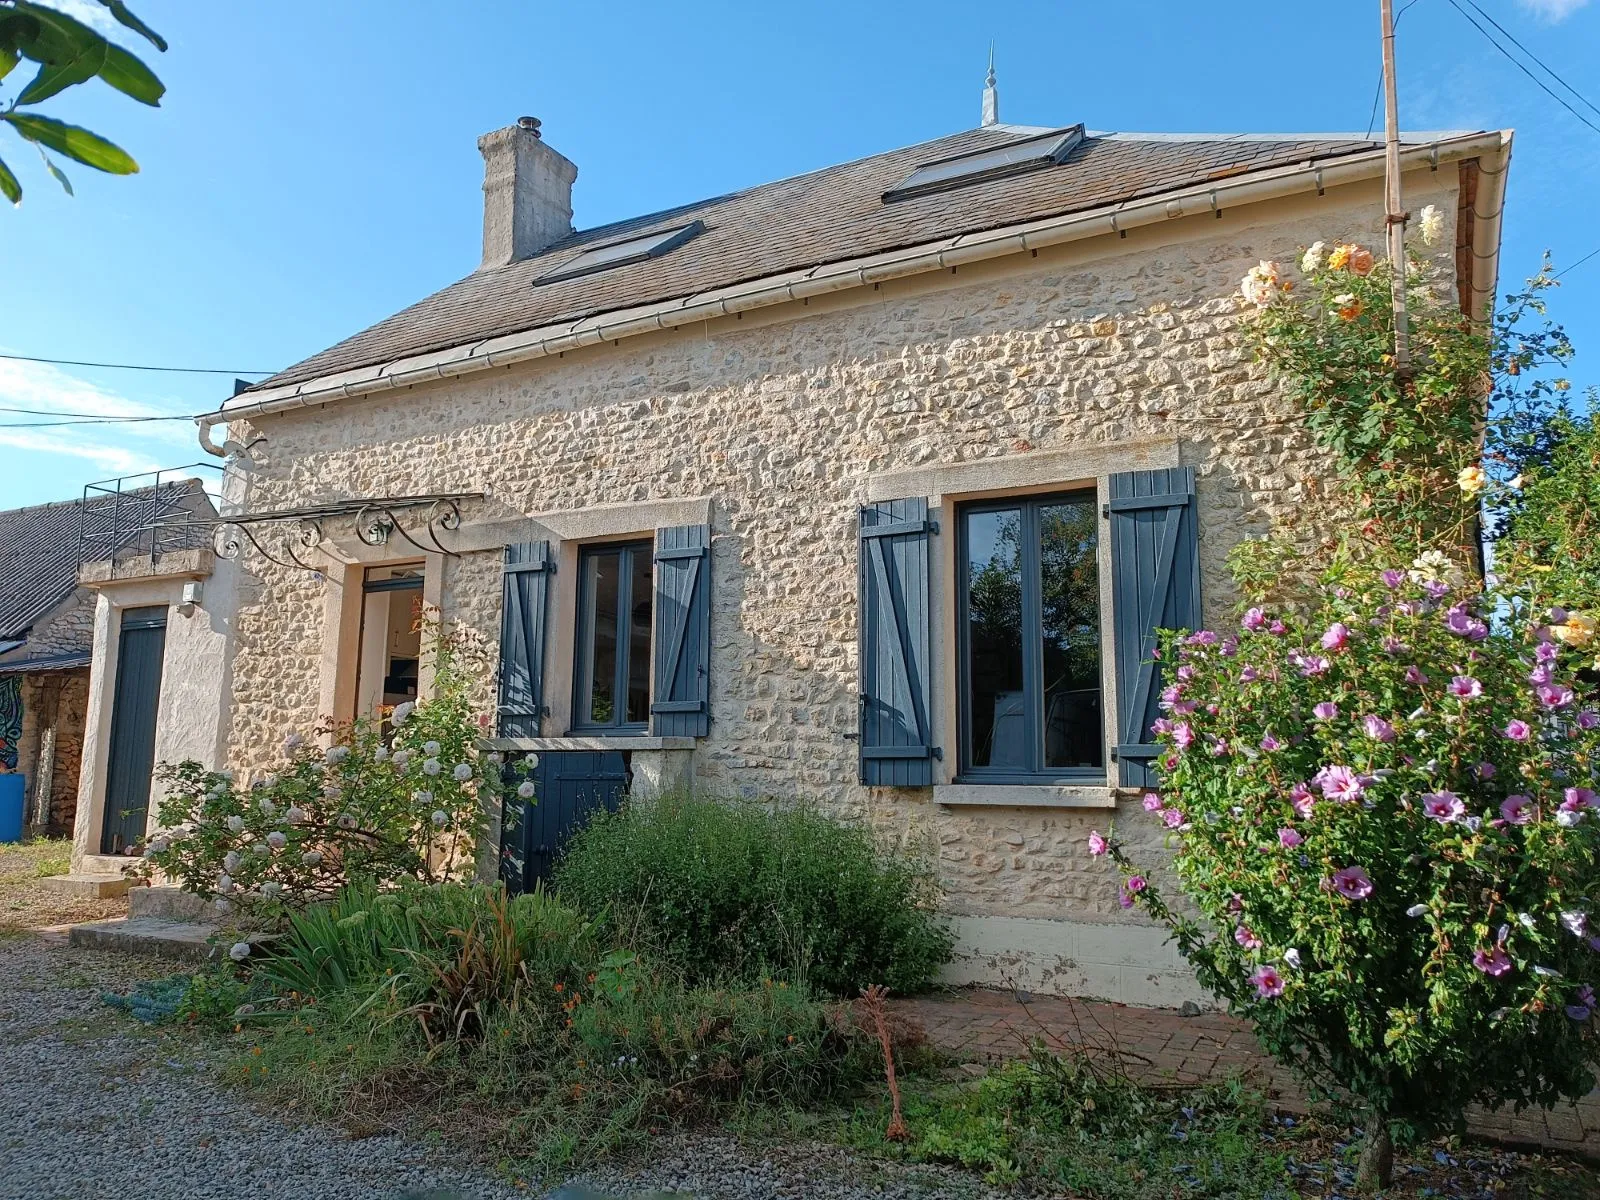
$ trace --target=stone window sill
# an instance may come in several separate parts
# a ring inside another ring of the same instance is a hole
[[[545,738],[485,738],[481,744],[491,750],[548,752],[569,751],[682,751],[693,750],[697,739],[683,736],[667,737],[640,735],[636,736],[576,736]]]
[[[933,790],[935,803],[955,807],[1113,808],[1116,803],[1116,790],[1108,786],[1080,785],[966,784],[935,785]]]

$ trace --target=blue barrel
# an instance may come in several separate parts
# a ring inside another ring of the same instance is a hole
[[[0,774],[0,843],[16,843],[22,840],[24,822],[25,796],[25,776],[21,773]]]

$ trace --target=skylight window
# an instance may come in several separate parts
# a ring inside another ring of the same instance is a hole
[[[687,225],[665,231],[659,231],[587,249],[564,264],[535,279],[535,285],[543,285],[658,257],[667,253],[690,240],[705,229],[703,222],[697,220]]]
[[[1082,140],[1084,128],[1079,124],[1067,129],[1011,143],[1003,147],[961,155],[920,166],[896,186],[883,193],[882,198],[886,203],[949,190],[979,182],[1021,174],[1060,164]]]

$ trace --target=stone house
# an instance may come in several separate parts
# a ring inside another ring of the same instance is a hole
[[[936,861],[961,944],[950,977],[1164,1004],[1196,995],[1196,985],[1155,928],[1118,910],[1109,874],[1082,851],[1089,828],[1112,822],[1154,855],[1161,839],[1139,819],[1158,684],[1147,658],[1152,627],[1224,620],[1231,604],[1227,549],[1313,497],[1330,468],[1238,336],[1240,276],[1261,258],[1289,263],[1314,239],[1383,243],[1382,145],[1353,135],[1150,135],[988,123],[944,138],[599,228],[574,230],[572,164],[526,119],[479,139],[485,163],[482,264],[462,280],[235,397],[202,421],[202,444],[228,425],[228,517],[245,522],[222,741],[231,767],[269,770],[286,731],[374,710],[429,687],[411,616],[424,603],[499,653],[480,695],[503,748],[540,752],[538,805],[504,815],[501,870],[518,885],[541,873],[586,808],[668,788],[814,803],[928,852]],[[1463,312],[1479,320],[1493,297],[1509,133],[1408,134],[1401,153],[1407,204],[1442,209]]]

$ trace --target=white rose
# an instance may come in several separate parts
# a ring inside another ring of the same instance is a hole
[[[235,961],[242,961],[250,955],[251,951],[251,946],[247,943],[242,942],[234,944],[230,949],[229,954],[230,958]]]
[[[1423,242],[1427,245],[1431,246],[1435,244],[1443,230],[1444,224],[1444,215],[1435,205],[1429,204],[1422,209],[1419,215],[1419,226]]]
[[[155,838],[148,844],[146,854],[158,854],[166,852],[169,848],[169,841],[165,838]]]
[[[228,851],[225,855],[223,861],[224,870],[230,873],[237,870],[241,861],[239,854],[234,851]]]
[[[345,760],[351,751],[347,745],[334,745],[327,749],[324,756],[327,763],[332,764],[337,764]]]
[[[415,708],[415,702],[407,701],[396,706],[391,715],[391,722],[397,726],[403,724],[410,716]]]
[[[350,830],[356,828],[357,824],[357,820],[352,814],[346,813],[341,813],[336,819],[336,824],[340,829]]]
[[[297,824],[301,823],[306,819],[306,815],[305,811],[297,806],[292,806],[285,812],[285,819],[292,824]]]
[[[398,768],[403,770],[409,762],[411,755],[409,751],[403,749],[394,752],[392,757],[394,765]]]
[[[435,826],[441,828],[447,824],[448,820],[448,816],[443,810],[435,810],[432,814],[432,821]]]
[[[252,845],[252,852],[258,856],[267,856],[270,852],[270,848],[265,842],[258,842]]]
[[[283,849],[287,842],[287,838],[285,834],[280,831],[273,831],[267,835],[267,845],[273,849]]]
[[[384,762],[389,760],[390,754],[388,747],[380,745],[374,751],[373,757],[375,762]]]
[[[1310,273],[1320,268],[1324,261],[1325,245],[1324,241],[1318,240],[1311,245],[1305,252],[1301,261],[1301,268],[1303,272]]]
[[[465,782],[471,779],[474,773],[472,766],[468,763],[461,763],[454,768],[452,773],[455,780],[459,782]]]
[[[430,757],[437,756],[441,751],[440,743],[434,740],[429,740],[424,745],[423,750],[425,754]]]
[[[536,790],[534,783],[530,780],[525,780],[517,787],[517,795],[524,800],[529,800],[534,798]]]
[[[276,815],[277,809],[276,803],[269,797],[264,796],[259,800],[258,805],[259,809],[263,816],[270,818]]]
[[[497,766],[502,764],[504,760],[503,755],[497,751],[488,753],[487,758],[489,762]]]
[[[304,864],[310,866],[315,866],[321,863],[323,859],[323,853],[314,849],[305,852],[301,855],[301,859]]]
[[[413,800],[420,805],[427,805],[433,803],[434,795],[431,790],[419,789],[413,793]]]
[[[217,891],[224,895],[230,893],[234,888],[234,880],[227,874],[225,873],[219,876],[217,884]]]
[[[264,898],[271,898],[276,896],[282,889],[282,885],[277,881],[264,881],[261,886],[261,893]]]
[[[537,767],[539,761],[539,757],[536,753],[531,753],[526,756],[524,762],[527,769],[531,770]]]
[[[227,825],[230,830],[234,832],[239,832],[243,831],[245,823],[242,817],[238,815],[232,815],[227,818]]]
[[[424,761],[422,768],[425,775],[432,776],[437,776],[441,770],[441,765],[437,758],[430,757]]]

